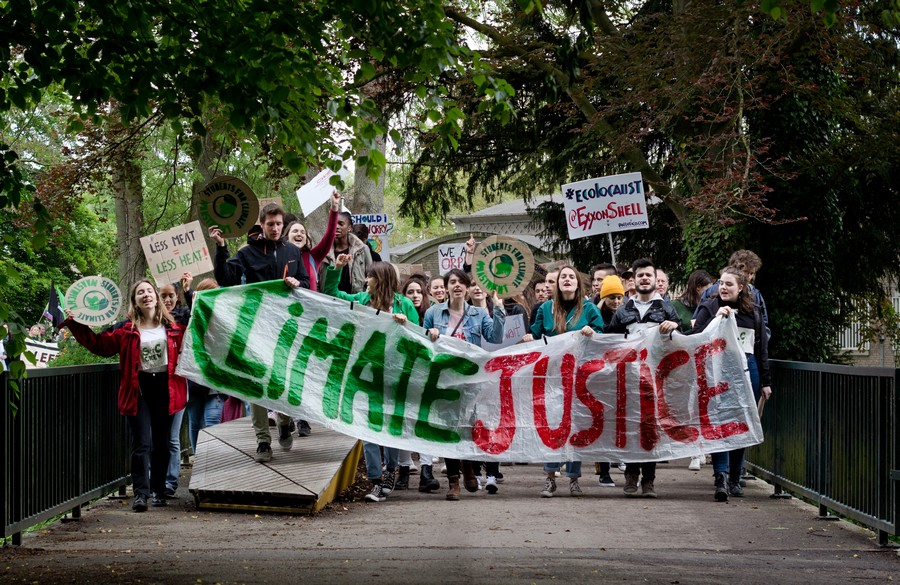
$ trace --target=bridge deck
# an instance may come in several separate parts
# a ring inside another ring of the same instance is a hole
[[[189,488],[199,508],[308,514],[317,512],[352,484],[361,454],[361,444],[355,439],[315,425],[310,436],[299,438],[295,436],[292,451],[282,451],[277,442],[277,430],[273,428],[273,459],[267,463],[258,463],[253,458],[257,447],[255,435],[248,417],[203,429],[199,435]]]

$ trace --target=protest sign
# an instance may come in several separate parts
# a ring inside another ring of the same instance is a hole
[[[177,373],[197,383],[376,444],[460,459],[531,462],[572,460],[636,462],[666,460],[758,444],[763,438],[744,354],[738,346],[735,319],[718,318],[702,333],[693,336],[661,335],[654,329],[627,336],[598,334],[588,339],[577,331],[492,352],[445,335],[432,343],[418,327],[397,324],[389,314],[348,309],[359,305],[273,282],[198,292]]]
[[[562,185],[569,240],[594,235],[628,230],[649,228],[644,186],[640,172],[589,179],[578,182]]]
[[[308,217],[312,213],[320,206],[329,200],[335,190],[334,186],[330,184],[330,178],[336,174],[332,171],[328,169],[324,169],[309,182],[299,188],[296,193],[304,217]]]
[[[221,176],[210,180],[199,193],[198,217],[206,229],[215,224],[221,229],[223,237],[228,238],[245,236],[251,227],[258,222],[259,206],[257,198],[251,188],[244,182],[236,177],[228,176]]]
[[[279,197],[258,198],[258,203],[260,211],[267,205],[271,203],[275,204],[279,207],[283,209],[284,207],[282,197],[278,196]]]
[[[194,275],[213,271],[213,266],[200,223],[196,221],[141,238],[141,243],[151,272],[158,286],[178,282],[185,271],[189,271]]]
[[[489,295],[496,293],[502,298],[508,298],[517,294],[526,288],[534,272],[534,260],[529,246],[520,240],[506,236],[491,236],[482,241],[475,249],[472,271],[476,280]]]
[[[442,244],[438,246],[439,275],[445,275],[453,268],[463,269],[465,258],[465,242],[459,242],[461,243]]]
[[[369,242],[370,248],[379,254],[383,261],[390,262],[390,248],[388,240],[388,235],[394,229],[394,224],[389,221],[387,214],[353,214],[352,218],[353,224],[363,224],[367,226],[369,230]]]
[[[529,332],[526,328],[525,319],[523,314],[509,315],[504,319],[504,331],[502,343],[495,344],[482,338],[481,345],[483,349],[492,352],[517,343]]]
[[[26,351],[33,353],[35,357],[35,364],[31,364],[29,360],[23,360],[25,364],[26,368],[46,368],[49,362],[56,358],[60,354],[58,344],[54,342],[44,342],[31,339],[26,339],[25,343],[26,347]]]
[[[422,264],[393,263],[393,265],[398,272],[401,283],[408,277],[414,274],[421,274],[425,272]]]
[[[99,326],[113,323],[118,316],[122,305],[122,296],[116,284],[110,279],[100,276],[90,276],[81,279],[72,284],[67,290],[65,296],[65,307],[73,312],[73,317],[76,321],[91,326]]]

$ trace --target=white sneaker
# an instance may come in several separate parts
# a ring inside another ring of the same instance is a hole
[[[496,494],[498,490],[497,481],[494,476],[487,476],[486,481],[484,487],[488,494]]]
[[[624,473],[626,469],[626,464],[624,463],[618,463],[618,465],[617,466],[620,471]]]
[[[687,469],[694,471],[699,471],[701,468],[701,457],[692,457],[689,465]]]

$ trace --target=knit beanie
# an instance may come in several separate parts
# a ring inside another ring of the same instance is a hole
[[[624,295],[624,288],[621,279],[617,276],[611,275],[604,278],[601,285],[600,294],[601,299],[611,295]]]

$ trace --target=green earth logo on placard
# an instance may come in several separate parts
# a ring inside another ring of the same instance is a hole
[[[87,309],[94,311],[102,311],[109,306],[109,301],[102,293],[92,293],[94,292],[86,294],[83,300]]]
[[[238,208],[238,202],[236,198],[230,194],[226,194],[216,199],[213,203],[213,209],[216,215],[221,218],[228,218],[233,216]]]
[[[121,292],[113,281],[101,276],[88,276],[77,281],[68,288],[64,296],[64,305],[73,312],[73,318],[80,323],[92,326],[99,326],[113,323],[118,315],[121,307]]]
[[[513,270],[514,264],[512,257],[507,254],[503,254],[496,257],[489,262],[489,269],[495,277],[502,279],[509,277]]]
[[[478,284],[489,294],[495,293],[502,297],[508,298],[521,292],[527,285],[533,273],[534,261],[530,249],[526,243],[508,236],[495,235],[487,238],[476,248],[472,271]]]

